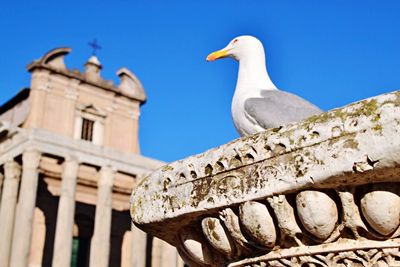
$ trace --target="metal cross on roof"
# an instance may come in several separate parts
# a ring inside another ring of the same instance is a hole
[[[94,39],[94,40],[88,43],[88,45],[92,47],[93,51],[92,50],[92,55],[95,56],[96,54],[96,50],[99,50],[103,48],[98,44],[96,39]]]

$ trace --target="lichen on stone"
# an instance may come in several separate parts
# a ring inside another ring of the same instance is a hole
[[[354,138],[350,138],[346,140],[343,145],[343,149],[344,148],[358,149],[358,143]]]

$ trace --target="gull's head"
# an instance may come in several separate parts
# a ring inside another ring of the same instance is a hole
[[[230,57],[238,61],[239,61],[247,57],[251,57],[253,55],[259,55],[260,51],[264,55],[264,51],[262,43],[256,38],[252,36],[246,36],[241,36],[237,37],[230,41],[228,45],[224,48],[220,50],[214,52],[208,55],[206,59],[208,61],[213,61],[221,58]]]

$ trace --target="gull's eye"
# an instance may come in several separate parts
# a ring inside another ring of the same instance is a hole
[[[234,39],[232,44],[234,44],[238,42],[238,39]]]

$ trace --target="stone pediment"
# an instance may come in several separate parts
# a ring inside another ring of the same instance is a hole
[[[83,112],[95,115],[96,116],[105,117],[107,113],[103,110],[99,108],[92,104],[88,104],[90,105],[79,105],[78,108],[82,112]]]
[[[131,213],[134,223],[147,232],[167,241],[177,247],[184,259],[193,266],[399,266],[400,262],[400,196],[400,92],[398,91],[362,101],[312,117],[300,123],[285,126],[279,129],[271,129],[252,136],[244,137],[197,155],[167,165],[143,179],[131,196]]]

